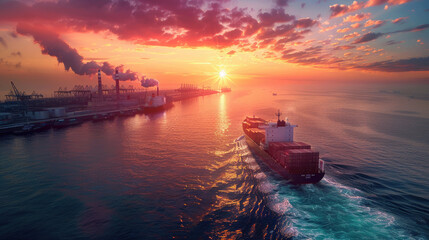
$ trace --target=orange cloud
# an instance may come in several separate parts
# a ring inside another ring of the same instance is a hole
[[[413,1],[411,0],[369,0],[366,2],[359,2],[355,1],[350,5],[339,4],[335,4],[330,6],[331,15],[330,17],[332,18],[341,16],[351,12],[365,8],[370,7],[386,4],[391,5],[399,5]]]
[[[344,28],[342,29],[338,29],[337,32],[340,33],[344,33],[350,30],[350,28]]]
[[[392,23],[396,24],[401,23],[402,23],[407,19],[409,18],[407,17],[402,17],[392,20]]]
[[[385,24],[385,21],[379,20],[370,20],[372,19],[368,20],[365,24],[364,27],[368,27],[372,26],[372,29],[380,27]]]
[[[352,24],[349,26],[355,29],[360,27],[362,25],[359,23],[355,23],[353,24]]]
[[[365,19],[368,19],[371,15],[371,13],[361,13],[359,14],[352,15],[345,17],[347,18],[343,18],[343,22],[359,22]]]
[[[345,40],[347,41],[353,38],[360,36],[360,34],[356,32],[352,33],[346,35],[339,39],[336,40]]]

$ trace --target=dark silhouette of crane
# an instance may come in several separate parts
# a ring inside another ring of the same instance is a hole
[[[11,93],[5,96],[8,100],[25,101],[33,99],[42,98],[43,96],[42,94],[38,94],[34,92],[32,94],[28,95],[23,91],[21,92],[19,91],[13,82],[14,81],[11,81],[12,89]]]

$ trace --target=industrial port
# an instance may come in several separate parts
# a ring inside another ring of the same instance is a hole
[[[115,86],[108,87],[102,84],[101,75],[99,71],[98,76],[98,85],[94,88],[90,86],[76,86],[72,89],[60,88],[54,92],[53,97],[46,97],[33,91],[32,94],[27,94],[17,88],[13,82],[11,82],[12,90],[7,94],[4,102],[0,102],[0,134],[25,134],[44,130],[52,127],[58,128],[76,125],[88,120],[97,121],[111,119],[117,116],[131,116],[138,113],[148,114],[153,112],[148,105],[157,96],[163,96],[165,106],[157,107],[155,111],[164,111],[168,108],[173,107],[174,102],[196,97],[219,93],[219,91],[197,86],[192,84],[182,84],[178,89],[168,90],[160,90],[158,84],[155,89],[135,89],[131,87],[126,88],[121,86],[117,73],[115,77]]]

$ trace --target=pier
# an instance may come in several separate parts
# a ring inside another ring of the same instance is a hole
[[[24,127],[29,124],[47,124],[51,126],[57,121],[63,119],[75,119],[83,121],[94,119],[98,115],[127,116],[145,112],[145,104],[148,100],[157,91],[122,91],[118,97],[111,91],[102,91],[102,96],[90,92],[92,91],[82,90],[75,96],[76,91],[72,90],[69,91],[63,90],[60,92],[56,91],[55,97],[49,98],[20,99],[19,92],[14,99],[9,93],[7,101],[0,103],[0,134],[9,134]],[[202,88],[198,88],[192,85],[182,85],[179,89],[159,91],[159,95],[165,96],[169,104],[187,99],[220,93],[219,91]],[[49,117],[45,116],[50,110],[53,114],[49,113]],[[60,114],[55,113],[55,111],[60,112]],[[84,91],[84,94],[80,94]]]

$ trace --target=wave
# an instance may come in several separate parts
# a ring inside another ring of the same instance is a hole
[[[237,138],[235,150],[237,154],[247,166],[255,179],[259,193],[264,195],[267,205],[271,211],[280,216],[278,224],[282,235],[287,238],[292,237],[296,239],[391,239],[424,239],[423,237],[413,236],[405,229],[401,227],[401,221],[396,219],[393,215],[370,206],[371,202],[361,190],[352,187],[346,186],[327,174],[320,183],[308,185],[290,185],[270,171],[264,171],[265,166],[260,166],[251,153],[243,138]]]

